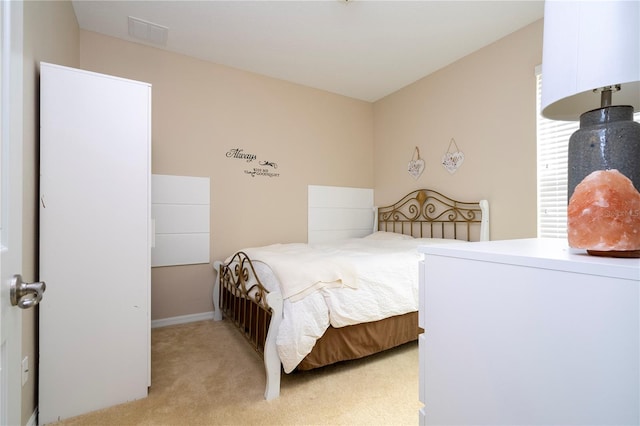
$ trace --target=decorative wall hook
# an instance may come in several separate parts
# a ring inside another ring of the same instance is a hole
[[[411,159],[408,164],[408,172],[413,178],[417,180],[423,172],[425,167],[425,162],[421,159],[418,147],[416,146],[413,154]]]
[[[446,170],[451,174],[455,173],[464,161],[464,153],[458,148],[457,144],[453,138],[450,141],[447,151],[442,158],[442,163]],[[455,147],[455,151],[452,150],[452,147]]]

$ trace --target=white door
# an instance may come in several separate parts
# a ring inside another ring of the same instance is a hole
[[[1,317],[1,385],[0,424],[5,425],[21,425],[21,322],[22,314],[19,308],[11,305],[9,299],[9,284],[13,275],[20,273],[21,264],[22,194],[22,71],[22,2],[2,0],[1,9],[0,32],[2,39],[1,51],[0,120],[0,249],[0,277],[1,289],[0,293]]]
[[[150,122],[151,88],[148,84],[51,64],[42,63],[40,69],[40,276],[46,283],[47,289],[39,311],[39,422],[44,424],[147,396],[149,380],[150,196]]]

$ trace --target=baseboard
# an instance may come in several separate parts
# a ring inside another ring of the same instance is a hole
[[[156,328],[179,324],[187,323],[205,320],[213,320],[214,316],[214,311],[192,314],[167,318],[154,320],[151,321],[151,328]]]
[[[26,424],[26,426],[37,426],[37,420],[38,408],[36,405],[36,407],[34,410],[34,411]]]

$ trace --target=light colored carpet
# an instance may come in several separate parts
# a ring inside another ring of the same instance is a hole
[[[227,320],[218,322],[206,321],[152,329],[152,385],[147,398],[98,411],[63,421],[57,425],[414,425],[418,423],[418,349],[416,341],[364,359],[341,363],[312,371],[283,375],[280,398],[266,402],[263,397],[265,384],[264,367],[260,357]]]

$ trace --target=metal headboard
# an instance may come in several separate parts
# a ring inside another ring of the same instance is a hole
[[[408,194],[393,205],[377,208],[377,230],[411,235],[417,238],[439,238],[456,239],[470,241],[489,240],[489,216],[488,203],[485,199],[477,202],[465,202],[454,200],[435,191],[427,189],[419,189]]]

